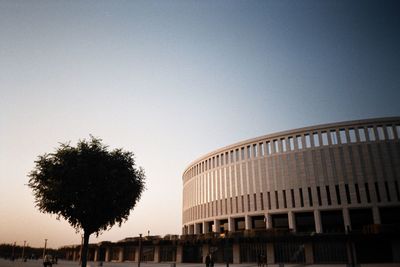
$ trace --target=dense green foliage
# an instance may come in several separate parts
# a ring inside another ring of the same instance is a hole
[[[140,198],[144,188],[145,175],[143,169],[136,167],[133,153],[117,149],[108,152],[108,147],[102,144],[101,140],[91,137],[91,140],[80,140],[75,148],[69,144],[63,144],[53,153],[40,156],[33,171],[29,175],[30,179],[28,185],[32,188],[35,198],[35,204],[41,212],[54,214],[67,220],[76,230],[83,229],[85,242],[88,242],[89,234],[101,232],[108,229],[117,223],[119,225],[127,219],[131,210]]]

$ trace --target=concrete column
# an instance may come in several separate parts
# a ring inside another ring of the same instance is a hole
[[[318,233],[322,233],[323,230],[322,227],[320,212],[319,210],[314,210],[314,214],[315,228],[315,232]]]
[[[235,231],[234,226],[234,219],[230,217],[228,219],[228,230],[229,232],[233,232]]]
[[[351,230],[351,224],[349,212],[348,208],[343,208],[342,213],[343,211],[343,217],[345,230],[347,233],[348,229]]]
[[[250,230],[252,229],[251,225],[252,227],[251,222],[251,217],[247,215],[245,217],[245,230]]]
[[[213,231],[216,233],[220,233],[220,224],[219,220],[215,219],[214,220],[214,227]]]
[[[205,263],[205,259],[207,255],[209,252],[209,244],[203,244],[202,249],[203,261],[201,262]]]
[[[182,258],[183,250],[182,245],[178,245],[177,247],[176,258],[176,262],[178,263],[182,263]]]
[[[138,245],[135,249],[135,262],[138,262],[139,260],[140,254],[139,256],[140,251],[140,247]]]
[[[189,225],[189,235],[193,235],[194,233],[194,225]]]
[[[200,233],[200,224],[196,223],[195,222],[194,229],[194,234],[197,235]]]
[[[207,222],[203,222],[203,230],[204,234],[207,234],[208,232],[208,223]]]
[[[99,252],[99,248],[95,248],[94,251],[94,261],[97,262],[98,260]]]
[[[378,207],[377,206],[373,206],[372,208],[373,222],[375,224],[381,224],[380,216]]]
[[[291,211],[289,211],[288,214],[288,219],[289,229],[291,229],[295,232],[296,232],[295,217],[293,212]]]
[[[274,247],[272,242],[268,242],[266,246],[267,252],[266,251],[267,258],[267,262],[268,266],[270,264],[274,264],[275,262]]]
[[[110,248],[106,248],[105,253],[105,262],[110,262],[111,260],[111,253]]]
[[[240,264],[240,248],[239,243],[234,243],[233,246],[233,263],[236,264]]]
[[[305,256],[305,264],[314,264],[314,260],[313,249],[312,242],[308,242],[304,244]]]
[[[154,251],[154,263],[159,263],[160,261],[160,246],[158,245],[156,245]]]
[[[119,247],[121,248],[118,248],[118,262],[123,262],[124,260],[124,251],[123,247]]]
[[[266,223],[266,228],[268,229],[272,229],[273,227],[272,221],[272,217],[268,212],[266,215],[265,213]]]

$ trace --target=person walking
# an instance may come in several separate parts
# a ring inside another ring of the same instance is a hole
[[[209,253],[208,253],[205,259],[205,261],[206,267],[210,267],[211,258]]]

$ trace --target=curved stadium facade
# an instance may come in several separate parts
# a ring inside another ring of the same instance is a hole
[[[246,263],[255,263],[260,255],[264,255],[266,264],[290,263],[301,264],[348,264],[352,266],[365,263],[376,263],[380,266],[395,266],[400,260],[400,116],[320,125],[271,134],[238,143],[213,151],[190,164],[183,173],[183,220],[182,235],[132,237],[116,242],[104,242],[90,245],[88,259],[95,261],[127,261],[168,262],[204,262],[206,255],[211,252],[215,262]],[[80,258],[80,246],[64,247],[66,259],[76,260]]]
[[[360,230],[366,225],[375,225],[399,222],[400,187],[400,117],[343,122],[314,126],[271,134],[234,144],[212,152],[195,161],[183,172],[183,234],[206,234],[210,232],[222,233],[258,229],[290,229],[294,232],[339,233],[348,230]]]

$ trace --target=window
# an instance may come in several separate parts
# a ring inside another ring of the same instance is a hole
[[[380,202],[381,202],[380,191],[379,192],[379,187],[377,182],[374,183],[376,195],[377,197],[377,201]]]
[[[278,153],[279,151],[279,144],[278,140],[275,140],[273,141],[274,145],[275,153]]]
[[[341,199],[339,185],[335,185],[335,189],[337,202],[338,205],[341,205]]]
[[[293,137],[289,137],[289,147],[292,152],[294,149],[294,142]]]
[[[283,189],[283,194],[284,208],[287,208],[286,191],[284,190]]]
[[[365,187],[367,202],[370,203],[371,203],[371,200],[369,187],[368,183],[365,183]]]
[[[319,147],[319,138],[318,133],[314,133],[313,136],[314,141],[314,145],[315,147]]]
[[[299,150],[302,149],[303,149],[302,141],[301,136],[296,136],[297,142],[297,146]]]
[[[268,206],[269,211],[271,208],[271,201],[270,192],[267,192],[267,200],[268,204],[267,202]]]
[[[327,186],[325,187],[326,191],[328,205],[331,205],[332,204],[331,199],[330,191],[329,186]]]
[[[368,131],[369,141],[375,141],[376,139],[374,129],[373,127],[368,127]]]
[[[321,187],[317,186],[317,191],[318,205],[321,206],[322,204],[321,193],[320,188]]]
[[[385,140],[385,138],[384,131],[382,126],[378,126],[377,128],[378,136],[379,140]]]
[[[360,142],[365,142],[366,140],[365,132],[364,128],[358,128],[359,138],[360,138]]]
[[[264,205],[263,194],[261,191],[260,196],[261,210],[264,210]]]
[[[299,191],[300,199],[300,203],[301,207],[304,207],[304,203],[303,194],[302,188],[300,188]]]
[[[259,144],[260,148],[260,156],[264,156],[265,155],[264,144],[265,143],[261,143]]]
[[[386,181],[384,183],[385,185],[385,189],[387,197],[388,202],[392,201],[391,200],[390,192],[389,189],[388,182]]]
[[[388,138],[388,139],[393,140],[394,138],[394,134],[392,126],[390,126],[390,125],[386,127]]]
[[[266,154],[269,155],[272,153],[271,150],[271,144],[269,141],[265,144],[267,144],[266,147]]]
[[[394,181],[396,194],[397,197],[397,201],[400,201],[400,193],[399,188],[398,181]]]
[[[278,195],[278,191],[275,191],[275,199],[276,209],[279,209],[279,202]]]
[[[337,135],[336,130],[335,132],[334,130],[330,132],[331,137],[331,141],[333,145],[339,144],[338,143]]]
[[[355,183],[355,189],[356,193],[357,203],[361,203],[361,199],[360,194],[359,187],[357,183]]]
[[[310,148],[311,146],[311,144],[310,135],[308,134],[305,135],[306,148]]]
[[[312,188],[308,187],[308,192],[309,204],[311,208],[313,206],[313,202],[311,189]]]
[[[356,137],[355,130],[353,129],[349,129],[349,132],[350,142],[353,143],[357,142]]]
[[[322,132],[322,143],[324,146],[328,145],[328,139],[327,132]]]
[[[283,137],[281,140],[282,144],[282,151],[285,152],[287,151],[286,145],[286,141]]]
[[[221,154],[221,166],[224,165],[224,154]]]
[[[251,211],[250,202],[250,196],[248,193],[247,198],[247,211]]]
[[[250,159],[251,157],[251,146],[247,146],[247,159]]]
[[[347,201],[348,204],[351,204],[351,198],[348,184],[345,184],[345,189]]]
[[[293,189],[289,190],[291,191],[291,196],[292,204],[292,208],[295,208],[296,204],[295,206],[295,201],[294,190]]]
[[[254,144],[253,147],[253,157],[255,157],[259,156],[258,153],[258,149],[257,144]]]
[[[346,144],[347,142],[346,134],[345,129],[340,129],[339,132],[340,140],[341,144]]]
[[[241,150],[241,160],[244,160],[244,155],[245,151],[244,153],[244,147],[242,147]]]
[[[238,161],[239,161],[239,149],[236,149],[235,152],[235,160]]]

